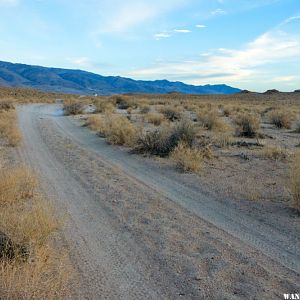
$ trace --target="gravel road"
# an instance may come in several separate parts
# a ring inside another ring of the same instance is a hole
[[[125,149],[109,145],[94,133],[82,127],[74,120],[61,116],[57,105],[27,105],[18,107],[19,121],[24,137],[24,142],[20,152],[23,159],[32,166],[40,176],[43,191],[54,199],[59,211],[68,213],[67,223],[64,233],[65,242],[70,251],[72,260],[80,275],[80,287],[74,290],[75,298],[85,299],[260,299],[267,297],[282,299],[282,293],[299,291],[300,255],[299,226],[294,226],[294,222],[285,224],[263,219],[262,215],[244,210],[234,202],[227,199],[220,199],[204,192],[196,181],[188,180],[171,168],[151,159],[129,154]]]

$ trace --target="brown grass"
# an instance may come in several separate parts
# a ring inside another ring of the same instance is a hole
[[[229,130],[229,125],[224,122],[225,121],[221,119],[218,114],[217,111],[213,110],[214,111],[200,111],[198,114],[198,118],[201,125],[205,128],[209,130],[216,131],[224,132],[228,130]]]
[[[1,100],[0,101],[0,111],[6,111],[13,110],[15,108],[14,103],[13,101]]]
[[[295,158],[291,171],[290,182],[290,189],[294,202],[294,206],[295,208],[298,212],[300,215],[300,152],[297,152]]]
[[[76,115],[81,114],[83,113],[84,105],[85,104],[78,102],[74,102],[76,103],[69,103],[71,104],[65,103],[63,108],[65,116],[66,115]]]
[[[23,263],[17,260],[7,261],[0,262],[0,299],[23,300],[41,299],[42,300],[71,299],[68,282],[72,279],[72,269],[66,254],[64,254],[50,246],[44,245],[44,247],[37,248],[35,252],[35,257],[33,261],[29,263]]]
[[[173,151],[170,156],[171,160],[175,162],[176,166],[176,168],[182,172],[197,172],[201,170],[203,160],[203,156],[202,152],[198,149],[194,148],[192,148],[184,142],[180,142]]]
[[[287,150],[279,146],[273,145],[268,145],[263,148],[262,153],[263,157],[273,160],[283,160],[287,159],[288,155],[288,154]]]
[[[97,116],[91,116],[87,121],[91,123],[89,126],[98,131],[106,137],[108,142],[112,144],[121,145],[132,146],[134,145],[138,135],[138,129],[125,117],[111,114],[107,114],[104,116],[95,117]]]
[[[23,251],[22,256],[14,256],[13,258],[0,260],[0,299],[66,299],[69,293],[68,288],[72,273],[72,269],[69,264],[68,257],[56,249],[52,242],[52,234],[61,227],[62,223],[56,216],[55,212],[49,201],[45,200],[34,192],[37,180],[32,173],[25,167],[18,168],[1,170],[1,185],[0,194],[1,198],[0,205],[0,231],[6,234],[13,242],[15,248],[14,252],[18,253],[17,249],[22,247]],[[25,257],[23,253],[27,253]]]
[[[256,115],[250,114],[244,113],[246,114],[240,114],[236,117],[235,122],[238,126],[237,131],[237,135],[240,136],[249,137],[251,138],[257,136],[258,131],[260,128],[260,120]]]
[[[21,200],[25,200],[32,197],[37,184],[37,180],[33,174],[28,168],[24,167],[15,167],[15,168],[0,170],[0,205],[7,204],[11,204],[17,202]]]
[[[278,128],[283,128],[290,129],[294,120],[295,119],[293,114],[289,111],[282,109],[276,109],[278,110],[271,111],[269,114],[269,119],[271,124],[273,124]]]
[[[148,122],[154,124],[156,126],[158,126],[162,124],[162,122],[166,120],[163,114],[159,113],[154,113],[155,112],[151,113],[148,113],[145,117],[147,121]]]
[[[16,113],[13,109],[9,111],[0,111],[0,139],[2,139],[6,145],[13,147],[17,146],[20,143],[21,139],[21,134],[18,125]]]
[[[177,108],[169,106],[168,106],[160,108],[160,112],[165,116],[165,118],[172,122],[177,121],[181,119],[181,114],[179,110]]]

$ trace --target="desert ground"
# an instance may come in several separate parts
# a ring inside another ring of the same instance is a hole
[[[233,95],[209,95],[197,96],[174,93],[166,95],[124,95],[105,97],[85,97],[73,95],[51,94],[19,89],[0,89],[0,121],[1,156],[1,176],[6,177],[22,165],[37,180],[21,198],[0,185],[1,208],[7,220],[14,214],[12,225],[0,221],[0,231],[8,235],[16,245],[30,245],[27,259],[7,258],[1,262],[0,277],[0,299],[254,299],[283,299],[283,293],[299,293],[300,281],[299,213],[300,207],[300,161],[299,156],[300,134],[300,93],[280,93],[273,91],[263,94],[245,92]],[[42,233],[34,234],[43,223],[34,224],[28,234],[18,216],[26,209],[33,210],[36,197],[51,220]],[[32,269],[38,275],[27,284],[25,294],[21,274]],[[28,183],[21,182],[14,188],[23,190]],[[19,289],[12,284],[18,276]],[[39,259],[47,263],[38,266]],[[8,196],[15,200],[7,203]],[[40,254],[49,251],[46,257]],[[6,126],[8,118],[11,126]]]

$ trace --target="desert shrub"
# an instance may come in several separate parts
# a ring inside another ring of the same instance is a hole
[[[291,171],[290,182],[290,188],[291,194],[293,198],[294,202],[294,206],[295,208],[298,212],[300,215],[300,152],[297,152],[295,158]]]
[[[121,96],[116,96],[116,102],[117,106],[119,109],[123,109],[125,110],[129,108],[130,106],[129,102],[128,101],[128,100]]]
[[[283,160],[287,158],[288,157],[288,153],[287,150],[281,147],[274,145],[267,145],[262,151],[262,155],[266,158],[274,160]]]
[[[126,110],[131,107],[132,108],[136,108],[137,106],[135,100],[131,99],[127,96],[122,96],[118,95],[120,96],[114,96],[115,102],[118,108],[119,109]]]
[[[136,147],[134,148],[134,152],[143,153],[150,153],[148,154],[164,157],[168,156],[175,148],[180,142],[184,142],[186,144],[191,147],[194,141],[196,134],[193,124],[191,122],[184,120],[174,125],[170,128],[163,127],[146,133],[142,133],[138,139]]]
[[[84,125],[85,126],[89,127],[91,129],[96,131],[100,131],[103,127],[103,116],[97,115],[89,115]]]
[[[224,116],[229,117],[231,113],[231,108],[229,107],[225,107],[223,110],[223,112]]]
[[[64,104],[63,110],[65,115],[74,115],[81,114],[83,113],[84,105],[85,104],[78,102],[74,102],[76,103]]]
[[[167,106],[169,107],[162,107],[160,110],[160,111],[165,117],[167,119],[172,122],[180,120],[181,116],[181,114],[178,109]]]
[[[140,110],[140,111],[142,114],[146,114],[150,112],[151,109],[149,105],[143,105]]]
[[[115,105],[111,101],[105,100],[103,101],[96,101],[94,104],[96,108],[95,113],[113,113],[115,109]]]
[[[236,117],[235,122],[238,126],[237,131],[237,135],[241,136],[250,137],[254,137],[257,135],[258,131],[260,128],[260,120],[256,115],[250,114],[241,114]]]
[[[172,152],[170,156],[171,160],[175,162],[176,164],[177,169],[178,169],[182,172],[197,172],[201,169],[203,160],[203,155],[199,149],[193,148],[192,148],[185,143],[184,142],[180,142],[175,148]]]
[[[165,119],[164,115],[160,113],[148,113],[146,116],[147,123],[148,122],[154,124],[156,126],[162,125],[161,124]]]
[[[293,114],[290,112],[285,110],[281,110],[277,109],[278,110],[271,111],[269,114],[269,119],[271,123],[272,124],[273,124],[278,128],[284,128],[288,129],[291,128],[294,118]]]
[[[1,110],[6,111],[11,110],[15,108],[14,105],[13,101],[9,101],[1,100],[0,103],[0,112]]]
[[[198,114],[198,118],[201,125],[207,129],[209,130],[220,131],[225,131],[227,130],[229,126],[221,119],[216,111],[209,111],[207,112],[201,112]]]
[[[138,129],[125,117],[116,115],[107,114],[103,118],[98,124],[101,128],[98,128],[99,132],[103,134],[107,139],[108,142],[112,144],[123,145],[131,146],[134,145],[138,135]]]

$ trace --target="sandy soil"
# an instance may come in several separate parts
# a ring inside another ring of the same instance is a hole
[[[283,293],[300,292],[300,271],[299,222],[290,216],[289,211],[268,213],[268,204],[263,206],[256,202],[245,202],[233,201],[201,186],[201,182],[194,176],[178,174],[172,167],[139,156],[131,155],[123,148],[108,146],[105,141],[77,123],[57,113],[58,105],[30,105],[18,108],[20,124],[24,137],[24,142],[20,154],[40,175],[44,192],[56,200],[58,213],[67,214],[67,223],[64,233],[65,244],[70,250],[72,260],[80,275],[81,283],[74,291],[74,299],[265,299],[283,299]]]

